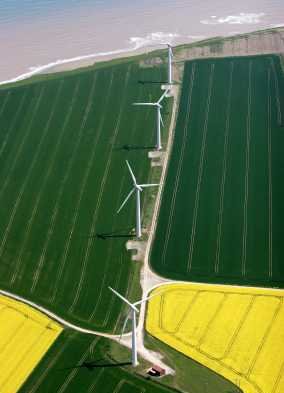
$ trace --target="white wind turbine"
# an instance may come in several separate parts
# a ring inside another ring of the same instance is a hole
[[[172,84],[172,64],[173,54],[172,47],[169,43],[167,44],[168,48],[168,83],[169,85]]]
[[[122,331],[121,336],[123,335],[127,322],[131,313],[132,325],[132,335],[131,339],[132,343],[131,350],[132,348],[132,366],[135,367],[138,365],[137,346],[137,314],[139,313],[139,309],[137,307],[151,298],[160,294],[160,292],[141,299],[141,300],[134,303],[129,302],[127,299],[115,290],[113,288],[109,287],[110,290],[124,302],[129,306],[130,310],[125,320]]]
[[[164,128],[163,118],[162,120],[161,110],[162,106],[161,103],[164,98],[168,92],[169,90],[167,89],[162,95],[157,102],[150,102],[152,103],[147,102],[133,103],[133,105],[138,106],[153,106],[157,108],[157,125],[156,148],[157,150],[161,150],[162,149],[161,140],[161,123]]]
[[[133,187],[129,194],[127,196],[118,210],[117,213],[119,213],[127,202],[133,193],[136,191],[136,235],[139,239],[140,238],[142,234],[141,227],[141,213],[140,198],[140,194],[143,190],[143,188],[145,188],[155,186],[159,186],[159,184],[137,184],[137,182],[133,172],[130,166],[128,161],[126,159],[126,163],[128,167],[131,177],[133,181]]]

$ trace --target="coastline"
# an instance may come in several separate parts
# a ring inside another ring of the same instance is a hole
[[[247,33],[237,34],[229,36],[220,36],[207,38],[197,41],[180,44],[174,47],[176,54],[176,62],[180,62],[200,58],[256,55],[273,53],[278,54],[284,54],[284,25],[273,28],[268,28]],[[27,82],[33,82],[39,78],[46,77],[59,73],[77,71],[86,68],[99,66],[112,61],[126,61],[135,57],[143,59],[144,56],[160,56],[166,54],[165,43],[158,43],[155,45],[151,45],[139,47],[120,49],[108,52],[97,53],[65,59],[55,61],[42,66],[35,67],[29,71],[14,78],[4,81],[0,81],[0,89]]]
[[[89,58],[84,58],[56,65],[47,70],[40,73],[41,74],[50,74],[60,72],[70,71],[86,67],[93,66],[99,63],[110,61],[118,59],[129,58],[141,55],[145,55],[154,54],[158,51],[165,51],[165,44],[161,43],[161,44],[152,45],[135,48],[123,49],[111,52],[108,54],[95,54]],[[222,36],[210,37],[200,40],[181,44],[174,46],[178,51],[186,49],[202,48],[207,47],[214,47],[216,44],[229,42],[238,40],[242,40],[257,36],[257,39],[260,39],[264,36],[270,33],[281,33],[284,37],[284,25],[282,26],[258,30],[247,33],[240,33],[228,36]],[[274,47],[268,48],[259,46],[251,49],[252,52],[257,52],[254,54],[263,54],[270,50],[272,52],[284,52],[284,43],[283,45],[283,49]],[[208,57],[212,52],[212,50],[207,51],[207,54],[203,51],[198,53],[200,57]],[[240,55],[247,55],[245,48],[242,48]],[[213,50],[214,55],[216,55],[215,51]],[[187,60],[186,58],[181,60]]]

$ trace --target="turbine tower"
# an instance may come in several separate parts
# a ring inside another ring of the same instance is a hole
[[[168,83],[169,85],[172,84],[172,65],[173,53],[171,45],[169,43],[167,44],[168,50]]]
[[[129,302],[127,299],[115,290],[113,288],[109,287],[110,290],[125,303],[127,304],[130,309],[130,314],[129,312],[127,316],[124,323],[123,328],[121,335],[122,336],[124,332],[125,327],[131,313],[132,325],[132,335],[131,339],[132,343],[131,347],[132,353],[132,366],[135,367],[138,365],[137,346],[137,314],[139,313],[139,309],[137,307],[151,298],[160,294],[160,293],[155,294],[142,299],[141,300],[134,303]]]
[[[159,184],[137,184],[137,182],[133,172],[128,161],[126,159],[126,163],[132,179],[133,183],[133,187],[132,189],[123,202],[117,212],[118,213],[120,212],[131,196],[135,191],[136,193],[136,235],[139,239],[142,235],[141,224],[141,211],[140,194],[143,190],[143,188],[151,187],[155,186],[159,186]]]
[[[169,90],[168,88],[162,95],[157,102],[152,103],[146,102],[137,103],[133,103],[133,105],[138,106],[152,106],[157,108],[157,127],[156,144],[156,148],[157,150],[161,150],[162,149],[161,140],[161,123],[164,128],[164,125],[161,113],[162,106],[161,103],[164,98],[168,92]]]

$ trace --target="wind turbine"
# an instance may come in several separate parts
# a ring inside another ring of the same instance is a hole
[[[172,84],[172,64],[173,54],[172,47],[169,43],[167,44],[168,50],[168,83],[169,85]]]
[[[153,106],[157,108],[157,134],[156,138],[157,138],[156,144],[156,148],[157,150],[161,150],[162,149],[161,140],[161,123],[164,128],[163,118],[162,120],[161,110],[162,106],[161,103],[164,98],[168,92],[169,90],[168,88],[162,95],[157,102],[151,103],[147,102],[133,103],[133,105],[138,106]]]
[[[139,309],[137,307],[151,298],[160,294],[160,292],[141,299],[141,300],[134,303],[129,302],[127,299],[115,290],[109,286],[109,289],[118,297],[125,303],[129,306],[130,310],[125,320],[122,331],[121,336],[123,335],[129,316],[131,313],[132,325],[132,335],[131,339],[132,343],[132,366],[135,367],[138,365],[137,348],[137,317],[137,313],[139,313]]]
[[[159,186],[159,184],[137,184],[137,182],[133,172],[128,161],[126,159],[126,163],[130,173],[133,183],[133,187],[132,189],[123,202],[117,212],[118,213],[120,212],[131,196],[136,190],[136,235],[139,239],[140,238],[142,234],[141,227],[141,213],[140,198],[140,194],[143,190],[143,188],[145,188],[155,186]]]

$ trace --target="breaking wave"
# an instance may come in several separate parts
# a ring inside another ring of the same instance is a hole
[[[261,18],[262,18],[266,15],[262,12],[263,13],[242,13],[242,12],[237,15],[229,15],[225,17],[219,17],[218,19],[216,15],[211,16],[210,19],[201,20],[200,23],[203,24],[208,25],[229,24],[240,24],[238,25],[247,24],[256,24],[261,22]]]

